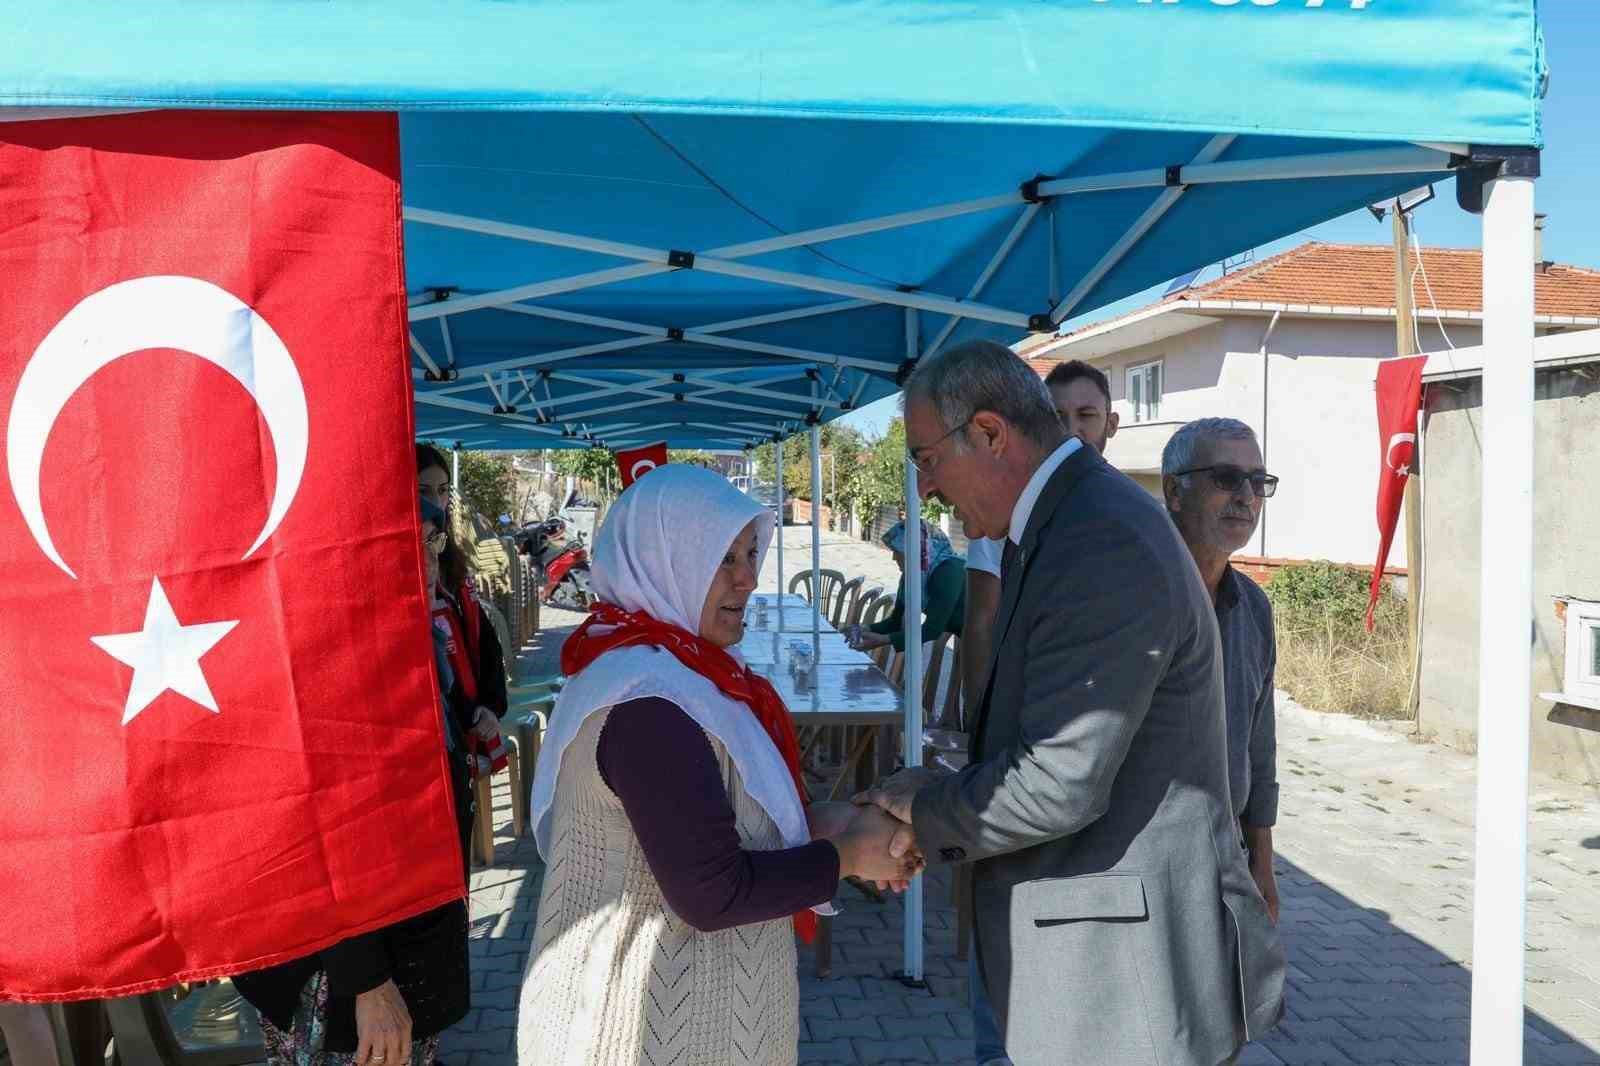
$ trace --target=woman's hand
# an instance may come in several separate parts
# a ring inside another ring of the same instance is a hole
[[[892,641],[889,637],[869,631],[864,630],[856,641],[851,644],[854,649],[860,651],[869,651],[889,645]]]
[[[476,708],[476,715],[472,728],[473,732],[483,741],[491,743],[500,736],[500,728],[499,721],[492,710],[482,706]]]
[[[855,877],[869,881],[897,885],[908,880],[924,866],[922,855],[913,847],[905,847],[910,838],[910,827],[875,806],[856,807],[855,816],[842,831],[830,838],[839,852],[841,877]],[[893,844],[899,844],[903,853],[899,858],[891,853]]]
[[[411,1056],[412,1022],[408,1009],[392,978],[373,990],[357,995],[355,1009],[358,1044],[355,1060],[356,1066],[406,1066]]]
[[[806,808],[807,819],[812,839],[817,840],[834,838],[844,831],[854,819],[858,810],[852,803],[846,802],[825,801],[811,803]]]

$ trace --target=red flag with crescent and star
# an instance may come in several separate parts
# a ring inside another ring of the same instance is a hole
[[[625,489],[644,474],[668,463],[668,449],[665,441],[630,449],[620,449],[615,452],[615,459],[619,469],[622,488]]]
[[[1376,379],[1377,422],[1379,431],[1380,459],[1376,515],[1380,536],[1380,545],[1370,584],[1366,627],[1370,632],[1374,623],[1373,613],[1381,590],[1381,583],[1404,499],[1406,484],[1415,464],[1422,385],[1421,378],[1426,356],[1417,356],[1387,360],[1379,364]]]
[[[401,236],[396,116],[189,111],[0,124],[0,426],[6,448],[0,490],[0,826],[0,1000],[78,999],[128,994],[287,961],[460,897],[463,891],[419,540]]]

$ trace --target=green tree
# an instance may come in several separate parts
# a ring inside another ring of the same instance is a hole
[[[715,468],[717,464],[715,457],[705,450],[669,450],[669,463],[692,465],[708,468]]]
[[[906,467],[907,463],[906,438],[903,420],[896,417],[890,421],[882,437],[865,445],[856,461],[851,464],[848,488],[841,488],[840,496],[849,501],[859,519],[865,524],[881,509],[888,508],[898,511],[904,510]],[[921,513],[926,520],[936,521],[949,509],[938,501],[928,500],[922,504]]]
[[[606,484],[607,477],[615,472],[615,458],[609,450],[598,447],[582,449],[555,449],[552,456],[553,465],[560,474],[602,486]]]
[[[862,434],[852,427],[832,423],[821,426],[822,474],[822,491],[826,498],[831,480],[837,487],[839,500],[846,500],[847,471],[859,460],[866,445]],[[784,447],[784,487],[786,495],[809,500],[811,493],[811,472],[808,434],[802,433],[786,440]],[[773,484],[776,456],[776,446],[768,442],[755,449],[757,480]]]
[[[510,514],[514,508],[515,478],[510,457],[477,451],[462,451],[460,458],[460,498],[467,508],[496,522],[501,514]]]

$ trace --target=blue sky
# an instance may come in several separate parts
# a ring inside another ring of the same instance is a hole
[[[1544,257],[1560,262],[1600,268],[1600,0],[1541,0],[1540,9],[1552,77],[1544,111],[1545,145],[1536,196],[1538,210],[1548,215],[1544,239]],[[1437,198],[1415,211],[1416,234],[1427,245],[1477,248],[1480,244],[1480,219],[1456,207],[1452,183],[1440,185]],[[1387,243],[1390,239],[1389,223],[1378,224],[1364,209],[1256,249],[1258,260],[1311,239],[1349,243]],[[898,410],[893,396],[846,416],[842,421],[872,434],[879,433]],[[1073,327],[1115,315],[1159,298],[1165,283],[1146,292],[1115,303],[1068,324]],[[1218,276],[1215,265],[1202,275],[1202,281]]]

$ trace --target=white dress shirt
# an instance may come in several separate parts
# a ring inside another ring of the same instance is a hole
[[[1033,510],[1044,488],[1055,471],[1082,446],[1082,441],[1073,435],[1047,457],[1031,477],[1014,506],[1008,535],[1013,544],[1020,546]]]
[[[976,570],[1000,577],[1002,553],[1002,540],[984,537],[969,540],[966,561],[968,571]]]

